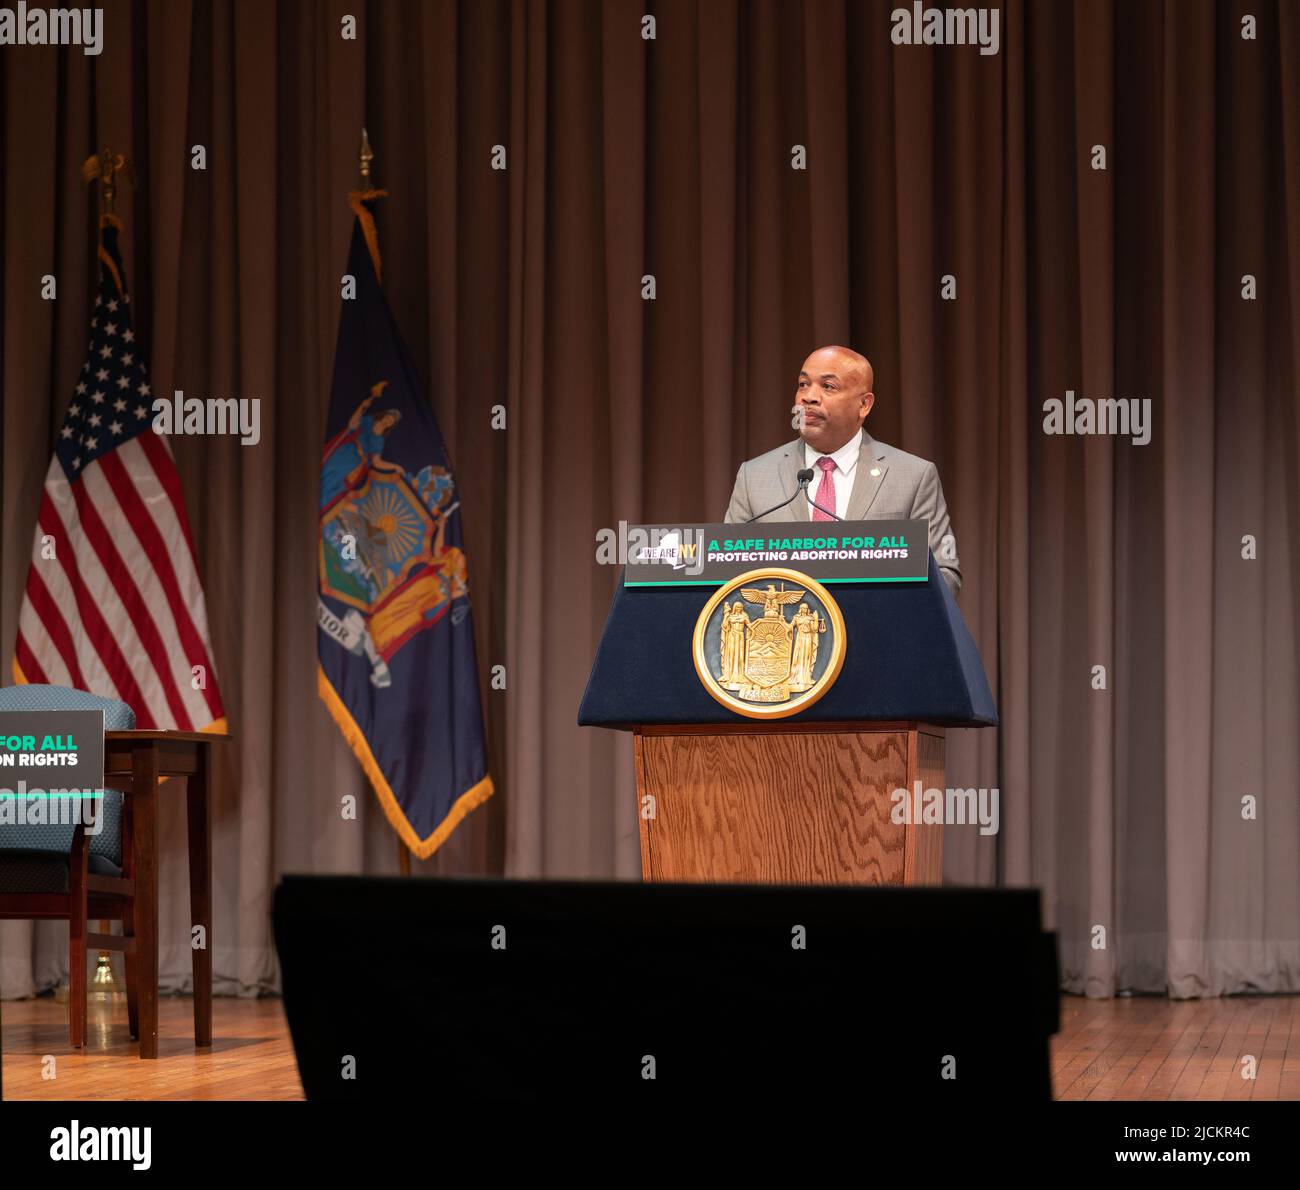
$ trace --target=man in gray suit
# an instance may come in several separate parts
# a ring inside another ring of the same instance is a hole
[[[811,353],[799,374],[794,410],[800,438],[740,465],[725,522],[742,523],[761,513],[759,521],[830,521],[835,519],[813,506],[813,502],[847,520],[925,518],[929,523],[929,547],[953,593],[961,587],[959,561],[936,465],[873,439],[863,425],[874,403],[873,370],[867,358],[846,347],[828,346]],[[806,494],[775,508],[798,490],[797,474],[811,468],[815,474]]]

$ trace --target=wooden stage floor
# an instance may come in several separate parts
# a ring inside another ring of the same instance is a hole
[[[158,1059],[140,1061],[137,1044],[129,1039],[125,999],[88,1005],[87,1045],[81,1053],[68,1046],[67,1007],[47,995],[32,1000],[6,1001],[0,1008],[3,1037],[3,1094],[5,1099],[81,1099],[299,1100],[304,1098],[281,999],[213,998],[213,1048],[197,1051],[193,1044],[193,998],[167,995],[159,998]],[[55,1059],[55,1078],[44,1078],[43,1063],[47,1054]]]
[[[90,1006],[89,1044],[83,1054],[68,1049],[65,1006],[47,995],[34,1000],[5,1002],[0,1011],[3,1018],[3,1090],[6,1099],[172,1099],[287,1100],[303,1098],[281,1001],[219,998],[214,1002],[214,1047],[198,1052],[192,1046],[192,1001],[187,997],[162,997],[159,1014],[159,1059],[150,1063],[139,1060],[128,1037],[124,1002]],[[1265,996],[1177,1002],[1151,997],[1091,1000],[1062,997],[1062,1030],[1052,1041],[1053,1087],[1058,1099],[1202,1099],[1300,1099],[1300,996]],[[1257,1058],[1256,1079],[1241,1078],[1241,1056]],[[54,1057],[54,1079],[43,1077],[46,1055]]]

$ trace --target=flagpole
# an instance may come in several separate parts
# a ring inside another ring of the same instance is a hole
[[[116,154],[106,146],[97,154],[91,154],[82,165],[83,185],[99,184],[100,227],[101,236],[105,218],[113,215],[117,186],[117,175],[121,174],[126,181],[135,186],[135,176],[129,160],[124,154]],[[102,948],[96,960],[96,970],[90,981],[89,989],[92,996],[102,999],[114,998],[120,995],[119,984],[113,973],[111,955]],[[111,922],[100,919],[100,931],[105,934],[111,933]]]
[[[361,195],[369,194],[375,190],[372,175],[372,165],[374,154],[368,135],[367,129],[363,126],[358,160],[359,168],[359,190]],[[411,857],[410,850],[399,836],[397,840],[399,874],[404,877],[411,876]]]

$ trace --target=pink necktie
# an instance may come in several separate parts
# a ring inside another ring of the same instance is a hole
[[[821,456],[815,465],[822,470],[822,477],[815,498],[816,504],[833,511],[837,511],[833,472],[836,464],[834,459],[829,456]],[[812,521],[831,521],[833,517],[819,508],[813,507],[812,512]]]

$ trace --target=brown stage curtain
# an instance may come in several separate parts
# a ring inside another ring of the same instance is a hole
[[[636,878],[638,853],[628,737],[575,726],[576,708],[616,576],[593,562],[596,531],[623,521],[721,518],[738,462],[787,440],[795,372],[813,345],[847,341],[876,364],[875,436],[938,462],[966,574],[961,598],[1003,715],[1001,729],[951,734],[949,783],[1001,789],[1001,834],[948,829],[948,881],[1041,885],[1069,989],[1104,996],[1124,987],[1192,995],[1300,989],[1300,851],[1296,344],[1300,310],[1300,13],[1290,2],[1006,2],[999,51],[892,45],[889,2],[686,0],[249,3],[109,2],[105,52],[13,47],[3,52],[3,448],[0,460],[0,643],[10,652],[42,478],[81,358],[90,281],[93,204],[78,186],[80,160],[105,143],[135,159],[141,185],[120,198],[137,320],[158,393],[262,398],[265,437],[255,449],[228,440],[174,441],[200,553],[220,678],[237,741],[222,764],[215,818],[218,988],[249,993],[277,985],[267,908],[282,871],[393,872],[395,843],[313,688],[318,463],[362,122],[376,147],[386,288],[428,387],[461,483],[482,667],[506,665],[508,689],[484,692],[497,793],[421,871]],[[1042,404],[1072,389],[1081,398],[1150,398],[1152,441],[1045,436]],[[169,987],[186,984],[188,955],[180,817],[164,819],[162,968]],[[67,960],[58,928],[3,925],[5,993],[50,986]],[[343,794],[365,798],[361,825],[341,820]],[[58,275],[58,301],[39,300],[40,275]],[[207,146],[207,171],[189,168],[193,144]],[[358,17],[358,40],[342,40],[343,15]],[[1245,12],[1259,20],[1254,41],[1239,35]]]

